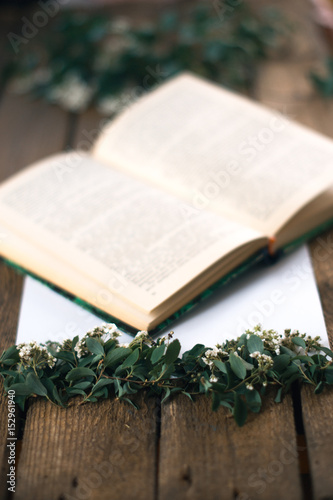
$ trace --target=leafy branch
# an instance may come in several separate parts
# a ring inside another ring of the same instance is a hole
[[[315,386],[315,393],[320,393],[326,385],[333,385],[333,352],[319,343],[319,337],[312,338],[286,329],[282,336],[273,330],[264,330],[259,326],[247,331],[237,339],[218,344],[212,350],[199,343],[180,357],[181,346],[179,340],[173,338],[173,332],[156,340],[150,338],[147,332],[140,331],[130,344],[121,344],[117,338],[121,335],[115,324],[104,324],[88,332],[80,341],[78,337],[58,343],[50,342],[41,346],[35,342],[15,345],[4,351],[0,359],[0,373],[4,380],[4,391],[15,391],[15,401],[24,410],[27,398],[40,396],[59,406],[66,407],[74,396],[82,396],[81,404],[112,397],[134,405],[131,396],[144,389],[148,394],[160,397],[163,402],[176,394],[184,394],[191,398],[203,394],[212,397],[212,409],[216,410],[221,406],[228,407],[239,426],[244,425],[249,411],[259,413],[268,386],[277,387],[275,402],[280,402],[283,395],[288,392],[295,380]]]

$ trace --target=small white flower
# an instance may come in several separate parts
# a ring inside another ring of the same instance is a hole
[[[258,358],[260,356],[260,352],[259,351],[255,351],[249,355],[251,356],[249,357],[254,358]]]
[[[50,100],[55,102],[62,107],[73,112],[81,111],[86,108],[92,96],[94,89],[81,79],[77,73],[71,73],[66,76],[65,80],[56,87],[52,88],[48,96]]]
[[[116,20],[111,23],[111,28],[113,32],[113,33],[122,34],[126,33],[129,30],[130,26],[128,21],[127,18],[123,17],[118,17]]]
[[[138,331],[135,337],[135,339],[141,339],[148,338],[148,336],[149,336],[147,331]]]
[[[252,384],[246,384],[246,388],[251,391],[255,389],[254,388]]]
[[[209,378],[210,382],[212,382],[213,383],[218,381],[218,379],[215,375],[211,375],[210,380]]]

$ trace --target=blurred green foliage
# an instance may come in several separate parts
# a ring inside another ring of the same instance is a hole
[[[256,14],[241,0],[219,0],[212,3],[201,3],[186,9],[170,8],[153,21],[139,23],[127,18],[109,18],[103,13],[61,12],[46,28],[40,29],[32,41],[20,44],[17,55],[6,65],[2,74],[2,82],[11,82],[14,91],[31,94],[57,103],[68,109],[79,111],[92,104],[96,105],[126,94],[129,102],[139,94],[180,71],[189,70],[231,88],[250,89],[254,79],[258,63],[269,55],[286,33],[285,24],[277,12],[269,8]],[[78,98],[63,98],[67,94],[77,94]]]

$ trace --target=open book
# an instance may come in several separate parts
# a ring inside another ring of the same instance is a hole
[[[7,181],[0,188],[0,254],[9,261],[69,293],[119,321],[138,329],[152,330],[214,284],[269,251],[275,252],[333,219],[333,142],[257,104],[189,74],[183,74],[162,85],[129,108],[105,128],[89,155],[79,151],[51,157],[31,166]]]

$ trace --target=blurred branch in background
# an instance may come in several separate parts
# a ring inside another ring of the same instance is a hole
[[[116,16],[105,9],[92,11],[61,9],[48,20],[47,25],[37,27],[43,17],[38,11],[43,11],[42,2],[31,8],[30,14],[22,18],[22,28],[16,32],[8,33],[7,49],[11,52],[10,61],[5,67],[1,76],[3,83],[9,83],[11,91],[18,93],[27,93],[35,97],[42,98],[75,112],[81,111],[92,105],[97,107],[103,114],[112,115],[130,104],[146,91],[170,76],[184,70],[189,70],[229,87],[247,91],[251,89],[259,62],[270,55],[281,44],[286,43],[288,27],[277,11],[268,7],[255,14],[243,0],[215,0],[211,2],[184,2],[157,10],[151,9],[147,17],[138,20],[136,16]]]

